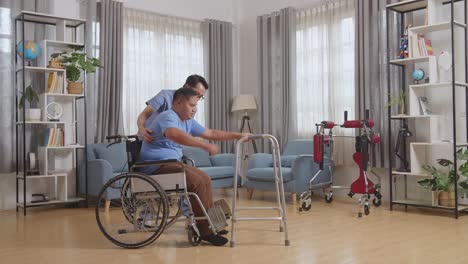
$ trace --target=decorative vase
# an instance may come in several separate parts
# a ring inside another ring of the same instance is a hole
[[[47,66],[48,68],[63,69],[62,65],[62,61],[58,58],[51,58]]]
[[[399,110],[398,114],[399,116],[403,116],[407,115],[405,113],[405,106],[406,105],[402,104],[400,106],[399,104],[398,110]]]
[[[456,193],[452,192],[441,191],[439,194],[439,205],[449,207],[454,207],[455,205],[455,194]]]
[[[68,84],[67,86],[67,90],[69,94],[83,94],[83,90],[84,90],[82,82],[72,82],[67,80]]]
[[[431,192],[432,200],[432,206],[438,206],[439,204],[439,200],[437,191],[433,191]]]
[[[26,121],[40,121],[41,119],[41,109],[29,108],[31,109],[26,109]]]

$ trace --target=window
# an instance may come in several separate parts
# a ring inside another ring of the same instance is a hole
[[[311,136],[315,131],[315,123],[328,119],[336,121],[342,120],[343,112],[347,109],[350,117],[354,116],[354,95],[355,91],[354,74],[354,11],[338,10],[329,6],[325,9],[322,7],[312,10],[299,11],[297,15],[296,47],[297,69],[296,79],[297,83],[297,130],[299,136]]]
[[[296,52],[296,82],[297,86],[296,107],[297,116],[296,135],[301,138],[310,138],[316,131],[315,124],[325,120],[335,121],[337,124],[343,121],[344,111],[348,111],[348,118],[353,119],[355,110],[355,84],[354,69],[355,65],[354,54],[354,0],[339,0],[333,2],[329,2],[319,7],[312,9],[297,11]],[[334,134],[353,136],[354,129],[344,129],[336,128]]]
[[[125,133],[130,134],[137,132],[136,120],[139,114],[146,107],[145,103],[163,89],[177,89],[183,86],[187,77],[192,74],[204,75],[202,35],[201,22],[191,20],[172,17],[131,9],[124,9],[124,55],[123,119]],[[195,118],[200,124],[205,125],[204,102],[200,100]]]
[[[12,33],[11,13],[10,8],[0,7],[0,55],[2,59],[2,63],[0,63],[2,71],[7,67],[9,69],[11,62],[12,41],[11,43]]]

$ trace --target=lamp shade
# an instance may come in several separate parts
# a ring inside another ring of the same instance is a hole
[[[257,109],[257,104],[254,96],[250,94],[242,94],[234,97],[233,103],[232,105],[231,112],[242,111],[246,112],[251,111],[256,111]]]

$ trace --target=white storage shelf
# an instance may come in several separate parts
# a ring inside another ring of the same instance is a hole
[[[84,47],[84,44],[82,43],[68,42],[64,41],[50,40],[44,40],[44,47],[57,48],[64,50],[71,49],[70,45],[71,46],[74,46],[82,48]]]
[[[32,12],[22,11],[16,18],[19,22],[24,21],[30,23],[52,24],[55,31],[55,40],[46,39],[41,41],[41,55],[37,61],[37,66],[16,65],[16,75],[27,71],[41,73],[45,78],[43,86],[37,87],[42,92],[39,96],[39,106],[41,110],[41,121],[19,121],[16,125],[43,125],[43,127],[31,128],[31,132],[40,137],[43,135],[36,146],[31,146],[33,150],[37,146],[38,167],[40,175],[28,175],[24,179],[23,172],[18,173],[17,178],[23,184],[22,188],[28,189],[35,184],[29,181],[44,181],[48,187],[51,201],[40,203],[30,203],[28,199],[17,204],[20,207],[37,206],[81,201],[83,198],[72,198],[76,189],[73,186],[75,182],[77,163],[76,165],[78,149],[84,149],[84,146],[77,144],[77,122],[76,118],[79,114],[77,107],[77,100],[84,97],[84,94],[67,94],[66,87],[66,69],[47,68],[51,54],[56,52],[69,51],[74,48],[84,48],[86,37],[82,29],[87,20],[69,18]],[[63,146],[43,146],[48,128],[61,128],[64,132]],[[63,111],[58,121],[48,121],[46,106],[52,102],[60,104]],[[54,93],[47,93],[49,73],[58,73],[60,83],[57,82],[58,88]],[[70,27],[74,27],[71,40],[79,39],[82,43],[73,42],[68,39]],[[18,119],[22,119],[22,111],[18,110]],[[23,84],[19,83],[15,89],[22,89]],[[15,23],[15,29],[18,30],[16,25],[21,23]]]
[[[395,115],[390,117],[393,119],[409,119],[426,118],[431,118],[440,117],[440,115]]]
[[[452,22],[448,21],[447,22],[437,23],[438,24],[420,26],[416,27],[412,27],[407,30],[410,32],[420,34],[425,34],[438,31],[449,30],[451,29],[451,23]],[[466,27],[466,24],[456,21],[454,21],[454,23],[455,27],[464,28]]]
[[[37,180],[46,179],[53,180],[54,182],[52,197],[50,198],[55,199],[58,201],[62,201],[66,202],[68,199],[68,190],[67,173],[54,173],[54,174],[32,175],[28,175],[26,176],[26,180]],[[21,174],[16,177],[21,180],[22,180],[24,185],[24,176],[22,172]],[[31,204],[35,204],[37,203],[33,203]]]
[[[54,68],[40,67],[30,66],[26,66],[25,65],[24,70],[34,72],[38,72],[42,73],[49,72],[59,72],[64,73],[65,71],[65,69],[58,69]],[[23,69],[22,67],[15,70],[18,72],[23,71]]]
[[[79,98],[85,96],[82,94],[70,94],[54,93],[45,93],[45,95],[50,96],[63,97],[68,98],[66,97],[71,98]]]
[[[392,171],[392,174],[397,175],[403,175],[419,177],[432,177],[431,175],[424,173],[420,173],[406,172],[396,171]]]
[[[62,122],[46,121],[26,121],[25,123],[28,125],[60,125],[64,125],[65,123],[66,122]],[[19,125],[23,125],[23,121],[20,121],[15,124]]]
[[[76,197],[71,197],[73,198],[68,198],[65,200],[56,200],[58,199],[51,200],[47,202],[43,202],[35,203],[27,202],[26,205],[27,206],[29,207],[47,205],[52,205],[68,203],[74,203],[86,200],[84,198]],[[22,203],[18,203],[17,206],[22,207],[25,205]]]
[[[431,204],[431,203],[427,201],[411,200],[405,199],[403,200],[394,200],[393,203],[407,205],[421,206],[428,207],[435,207],[443,209],[454,209],[454,207],[449,207]],[[458,205],[458,211],[464,211],[468,209],[468,206],[466,206]]]
[[[399,59],[391,60],[390,62],[391,64],[403,66],[404,65],[411,65],[416,63],[429,62],[429,59],[432,57],[436,58],[434,57],[436,56],[423,56],[425,57],[407,58],[403,59]]]
[[[426,8],[427,6],[427,0],[405,0],[407,1],[402,1],[395,3],[387,5],[387,8],[401,13],[414,11]]]
[[[74,27],[82,25],[86,23],[86,19],[69,18],[40,13],[27,11],[22,11],[17,17],[17,19],[22,19],[23,14],[24,16],[24,20],[28,22],[44,23],[53,25],[57,25],[63,23],[64,26],[72,26]]]
[[[50,146],[46,148],[49,149],[64,149],[64,150],[68,149],[72,150],[73,149],[83,149],[84,147],[85,146],[75,145],[69,145],[67,146]]]

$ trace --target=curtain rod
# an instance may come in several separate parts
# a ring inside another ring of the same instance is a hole
[[[181,19],[188,20],[196,22],[204,22],[204,19],[198,19],[190,18],[174,15],[168,14],[164,14],[152,11],[144,10],[136,8],[130,7],[126,7],[124,3],[124,8],[127,9],[135,10],[136,11],[149,13],[165,17],[171,17]]]

